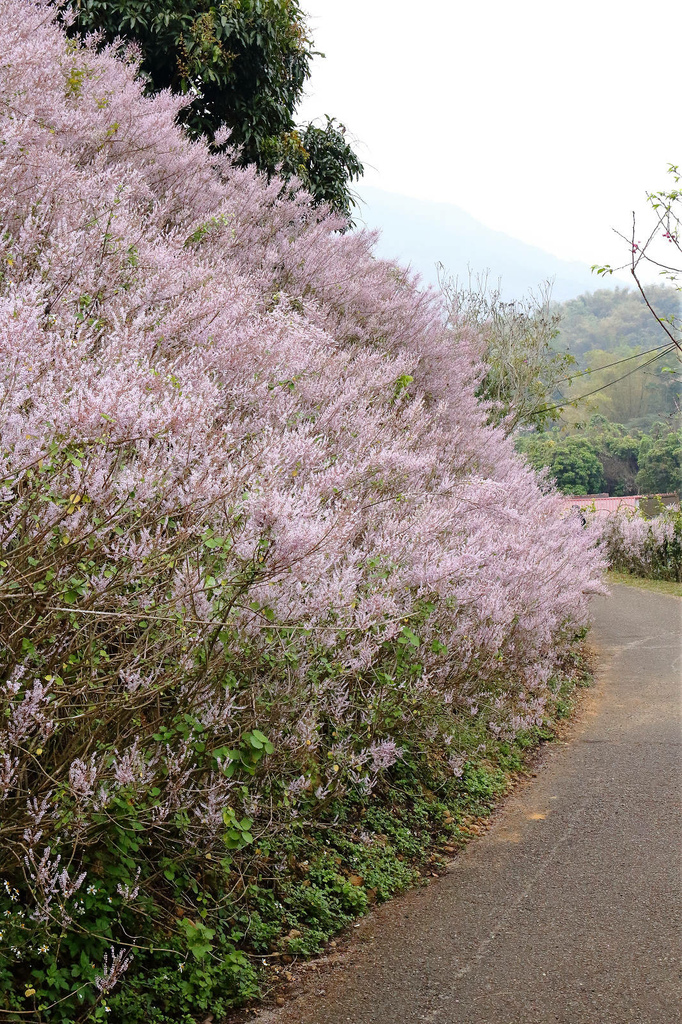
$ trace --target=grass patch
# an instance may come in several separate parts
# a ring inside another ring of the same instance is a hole
[[[682,583],[673,581],[659,580],[654,580],[641,577],[622,571],[609,570],[607,573],[607,584],[622,584],[654,592],[678,597],[682,597]]]

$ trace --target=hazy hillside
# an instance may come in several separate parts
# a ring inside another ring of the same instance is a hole
[[[666,338],[661,326],[657,323],[638,292],[624,287],[617,287],[612,290],[600,289],[565,302],[559,308],[561,315],[560,343],[582,360],[587,353],[596,350],[612,352],[624,346],[648,349],[665,342]],[[667,317],[680,315],[680,293],[669,287],[653,286],[647,289],[647,294],[658,315]]]
[[[442,262],[451,275],[466,279],[469,266],[475,274],[489,269],[491,282],[501,278],[503,296],[507,299],[516,299],[548,278],[554,278],[553,297],[558,301],[565,301],[595,288],[598,281],[586,265],[561,260],[547,252],[487,227],[457,206],[419,200],[363,185],[359,191],[363,201],[357,221],[373,228],[379,228],[382,234],[377,250],[380,255],[399,259],[420,273],[425,282],[437,284],[436,264]],[[599,281],[600,287],[609,283]]]

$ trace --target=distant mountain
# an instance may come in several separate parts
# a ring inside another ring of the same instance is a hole
[[[490,270],[489,283],[496,285],[499,277],[504,298],[511,300],[520,297],[549,278],[553,278],[552,298],[561,302],[597,288],[616,286],[619,282],[597,278],[586,265],[562,260],[542,250],[485,226],[463,210],[453,205],[423,201],[362,185],[358,190],[363,201],[357,223],[382,230],[377,252],[384,257],[397,259],[419,273],[426,283],[437,284],[436,263],[442,263],[450,275],[464,281],[468,280],[468,267],[474,274]]]

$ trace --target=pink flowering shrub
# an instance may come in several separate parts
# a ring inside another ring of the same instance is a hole
[[[652,579],[682,581],[682,514],[678,508],[664,510],[656,517],[649,519],[640,513],[623,509],[606,517],[601,524],[601,541],[610,565],[613,569]]]
[[[65,39],[41,4],[0,0],[0,393],[2,402],[0,520],[1,705],[0,736],[1,864],[9,891],[19,893],[37,946],[79,929],[80,916],[96,912],[98,962],[87,999],[99,1006],[153,922],[173,949],[209,950],[216,926],[174,917],[173,872],[229,873],[240,850],[317,813],[345,791],[368,794],[404,750],[445,744],[456,775],[464,762],[452,739],[455,715],[484,716],[491,734],[509,736],[543,720],[553,678],[586,620],[588,595],[599,587],[600,558],[591,532],[560,516],[561,500],[523,464],[473,396],[479,373],[475,337],[445,329],[438,298],[420,290],[400,267],[375,259],[371,233],[338,233],[342,223],[312,207],[308,195],[233,166],[185,138],[173,122],[181,101],[167,94],[144,98],[132,64],[113,51],[98,55]]]

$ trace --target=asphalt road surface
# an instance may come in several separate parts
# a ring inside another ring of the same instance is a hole
[[[600,653],[597,679],[569,742],[555,744],[536,777],[510,799],[487,834],[457,856],[448,875],[377,910],[357,932],[356,952],[347,965],[321,976],[308,994],[263,1017],[281,1024],[597,1024],[674,1024],[682,1019],[680,964],[682,948],[680,921],[682,868],[681,773],[681,599],[616,585],[611,598],[594,600],[594,641]]]

